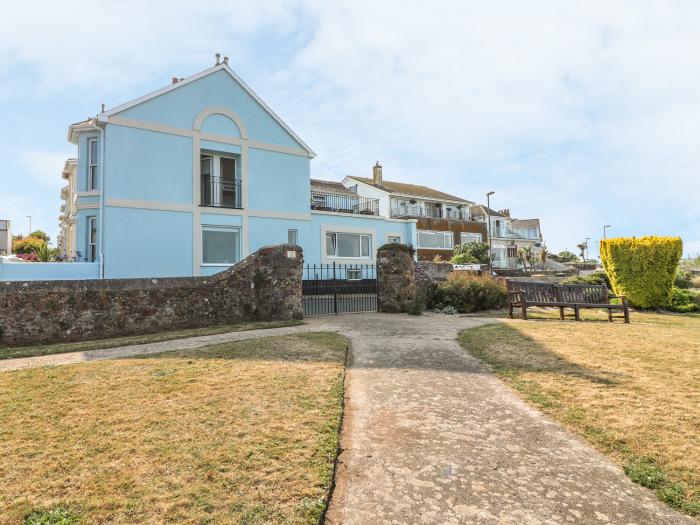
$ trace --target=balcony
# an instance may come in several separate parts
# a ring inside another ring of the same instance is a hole
[[[238,209],[242,208],[241,199],[241,180],[237,179],[233,180],[226,180],[219,177],[214,177],[206,175],[201,177],[201,206]]]
[[[493,228],[491,234],[492,238],[518,239],[527,240],[539,240],[540,238],[539,230],[533,228],[515,229],[499,227],[497,228]]]
[[[430,206],[426,207],[418,205],[401,205],[403,206],[393,207],[390,211],[391,217],[398,218],[425,218],[438,219],[461,220],[470,220],[468,212],[464,210],[455,209],[443,211],[439,208]]]
[[[336,193],[330,193],[315,191],[310,191],[310,206],[312,210],[367,215],[379,215],[379,200],[355,195]]]

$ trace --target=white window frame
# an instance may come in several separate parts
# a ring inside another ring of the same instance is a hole
[[[87,190],[90,191],[98,189],[99,153],[98,138],[89,138],[87,142]],[[93,143],[95,146],[95,155],[93,155]],[[96,155],[97,159],[94,158]]]
[[[346,269],[346,280],[353,281],[361,281],[362,279],[362,274],[363,270],[360,268],[349,268],[351,269]],[[358,276],[351,277],[351,273]]]
[[[88,217],[87,230],[87,260],[90,262],[95,262],[97,259],[97,217],[93,216]],[[92,234],[94,230],[94,242]]]
[[[298,245],[298,229],[288,229],[288,244],[293,244]],[[293,236],[294,238],[293,243],[291,237]]]
[[[323,239],[324,245],[324,253],[327,258],[334,259],[359,259],[368,260],[372,258],[372,235],[367,233],[348,232],[340,231],[326,231]],[[346,235],[356,235],[360,237],[360,256],[345,256],[337,254],[338,245],[337,240],[337,234]],[[327,247],[327,235],[332,235],[336,236],[336,240],[334,243],[335,251],[334,255],[328,254]],[[365,256],[361,255],[362,251],[363,238],[367,238],[368,248],[367,255]]]
[[[210,175],[211,179],[220,181],[218,187],[219,192],[212,192],[211,199],[211,207],[221,207],[223,200],[223,184],[221,176],[221,159],[226,158],[234,161],[234,187],[236,182],[241,180],[240,166],[239,160],[235,155],[215,152],[210,152],[207,150],[200,150],[200,182],[202,177],[201,166],[202,161],[206,159],[209,163]],[[242,208],[242,195],[236,195],[234,210]],[[238,186],[242,193],[242,181]],[[202,196],[199,197],[201,202]]]
[[[212,267],[229,267],[239,262],[243,259],[242,250],[242,228],[237,226],[217,225],[202,225],[201,230],[201,260],[200,262],[201,266]],[[205,255],[204,250],[204,231],[217,231],[238,232],[238,249],[239,259],[231,263],[206,263],[204,260]]]
[[[454,233],[451,231],[444,231],[422,230],[418,230],[416,235],[417,239],[417,249],[443,250],[450,251],[454,249]],[[444,239],[449,239],[449,247],[422,246],[420,240],[421,234],[427,234],[442,235]]]

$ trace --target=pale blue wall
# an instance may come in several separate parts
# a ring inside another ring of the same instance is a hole
[[[249,148],[249,208],[255,210],[308,213],[310,208],[310,158]]]
[[[192,204],[192,139],[185,137],[109,124],[105,133],[107,164],[105,168],[105,198],[113,198],[141,200]]]
[[[105,211],[105,278],[189,276],[193,275],[192,260],[192,214],[188,212],[161,211],[106,206]]]
[[[223,135],[240,138],[240,131],[235,122],[226,116],[219,114],[213,114],[206,118],[201,127],[201,132]]]
[[[95,279],[99,277],[99,263],[84,263],[79,262],[73,263],[8,263],[0,262],[0,281],[25,281],[48,280],[74,280]]]
[[[249,139],[285,146],[301,148],[300,144],[282,127],[247,93],[225,71],[222,70],[138,105],[120,112],[118,116],[152,122],[156,122],[188,130],[192,129],[195,118],[205,108],[219,106],[229,108],[241,118],[247,130]]]

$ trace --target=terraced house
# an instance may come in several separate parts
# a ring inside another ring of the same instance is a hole
[[[353,193],[340,184],[310,181],[310,163],[316,153],[230,69],[226,59],[219,63],[218,56],[216,65],[188,78],[176,78],[166,87],[69,126],[68,140],[77,146],[77,157],[67,162],[62,175],[69,182],[62,192],[65,202],[61,219],[61,246],[65,253],[87,263],[88,274],[107,278],[208,275],[219,272],[266,244],[294,243],[302,246],[306,263],[375,263],[377,247],[386,242],[415,243],[417,221],[407,216],[381,215],[378,200]]]

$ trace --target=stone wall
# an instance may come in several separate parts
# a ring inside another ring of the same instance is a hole
[[[416,264],[413,257],[413,250],[403,245],[386,245],[377,252],[378,276],[378,311],[390,313],[408,312],[415,313],[418,306],[425,308],[429,307],[436,287],[436,283],[422,266]]]
[[[303,257],[301,248],[293,245],[279,245],[262,248],[234,266],[211,277],[12,282],[0,282],[0,345],[68,342],[156,332],[166,330],[254,320],[298,319],[302,317],[301,285]]]

